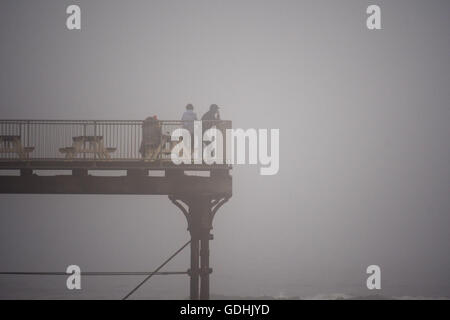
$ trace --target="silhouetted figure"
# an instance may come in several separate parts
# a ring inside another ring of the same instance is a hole
[[[212,104],[210,107],[209,111],[206,112],[202,117],[202,123],[203,131],[205,131],[209,129],[214,126],[214,122],[218,120],[220,120],[219,107],[217,104]]]
[[[209,111],[206,112],[202,117],[202,126],[203,134],[208,130],[216,126],[216,121],[220,120],[219,107],[217,104],[212,104],[210,107]],[[202,143],[206,146],[210,144],[212,142],[205,141]]]
[[[149,117],[144,120],[142,127],[142,141],[141,146],[139,151],[144,159],[149,159],[156,160],[157,153],[158,153],[161,147],[162,132],[161,131],[161,125],[156,116],[152,116],[154,117]]]
[[[219,107],[217,104],[212,104],[210,107],[209,111],[205,113],[202,117],[202,120],[220,120]]]
[[[188,104],[186,107],[186,111],[183,113],[182,118],[183,123],[182,124],[183,128],[189,131],[191,136],[191,146],[189,147],[193,148],[194,146],[194,121],[199,120],[197,119],[197,115],[194,111],[193,112],[194,108],[192,104]]]
[[[191,134],[192,135],[193,135],[194,129],[194,121],[198,120],[197,117],[196,113],[192,110],[194,110],[194,108],[192,104],[188,104],[186,107],[186,111],[183,113],[181,121],[182,119],[183,123],[183,128],[187,129]]]

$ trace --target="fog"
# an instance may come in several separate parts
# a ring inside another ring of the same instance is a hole
[[[200,116],[213,103],[220,104],[222,119],[233,120],[233,128],[280,129],[280,172],[274,176],[260,176],[258,166],[242,165],[233,167],[233,198],[216,214],[211,245],[211,294],[225,296],[313,297],[327,294],[450,297],[450,234],[450,123],[450,26],[448,1],[377,0],[382,12],[382,30],[370,31],[366,28],[366,7],[375,1],[213,0],[168,1],[118,0],[75,1],[43,0],[37,1],[3,0],[0,6],[0,119],[142,119],[156,114],[159,119],[180,119],[186,103],[192,103]],[[189,239],[185,217],[165,196],[112,196],[0,195],[0,271],[64,271],[69,264],[78,264],[83,271],[151,271]],[[0,277],[0,298],[120,298],[137,285],[141,278],[90,278],[83,281],[83,291],[69,292],[65,287],[66,277]],[[187,298],[189,291],[186,275],[153,278],[135,294],[137,298]],[[366,267],[373,264],[381,266],[383,290],[375,292],[366,289]],[[66,30],[66,6],[76,3],[81,6],[81,31]],[[189,252],[185,251],[167,266],[166,270],[185,271],[189,266]]]

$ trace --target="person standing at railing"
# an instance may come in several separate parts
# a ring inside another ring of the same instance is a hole
[[[214,126],[214,121],[220,120],[219,106],[216,104],[212,104],[210,107],[209,111],[208,111],[201,117],[203,130],[204,132]]]
[[[182,118],[182,127],[190,132],[191,140],[191,148],[193,148],[194,140],[194,121],[197,121],[197,114],[192,110],[194,110],[194,106],[193,105],[189,103],[186,107],[186,111],[183,113]]]
[[[188,104],[186,107],[186,111],[183,113],[181,121],[182,119],[183,123],[183,128],[187,130],[193,135],[194,129],[194,121],[198,120],[197,119],[197,115],[194,111],[193,112],[194,108],[192,104]]]
[[[202,120],[220,120],[219,106],[216,104],[212,104],[210,107],[209,111],[208,111],[202,116]]]
[[[203,133],[207,131],[209,129],[216,126],[216,121],[222,120],[220,119],[219,106],[216,104],[212,104],[210,107],[209,111],[206,112],[202,117],[202,127]],[[203,142],[206,146],[210,144],[210,142]]]

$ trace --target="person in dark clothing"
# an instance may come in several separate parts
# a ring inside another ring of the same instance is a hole
[[[217,104],[212,104],[210,107],[209,111],[208,111],[202,116],[201,121],[202,119],[203,132],[213,127],[215,123],[215,121],[220,120],[220,117],[219,108]]]
[[[210,107],[209,111],[205,113],[202,117],[202,120],[220,120],[219,108],[217,104],[212,104]]]
[[[208,130],[216,126],[217,122],[217,121],[221,120],[220,117],[219,108],[217,104],[212,104],[210,107],[209,111],[206,112],[202,117],[202,124],[203,134]],[[206,146],[210,144],[211,142],[204,141],[203,144]]]

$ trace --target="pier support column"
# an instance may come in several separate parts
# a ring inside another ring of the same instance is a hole
[[[210,275],[212,272],[209,259],[210,255],[209,242],[213,237],[211,233],[213,219],[217,211],[224,203],[228,201],[229,197],[207,195],[201,196],[194,195],[185,197],[169,196],[169,199],[182,211],[186,218],[188,223],[188,227],[191,237],[191,260],[189,273],[190,277],[190,300],[208,300],[210,297]]]
[[[191,259],[189,272],[190,280],[190,300],[198,300],[199,298],[199,240],[191,236],[191,245],[190,243],[191,251]]]
[[[212,271],[209,264],[209,241],[211,240],[209,231],[203,235],[202,234],[200,254],[201,262],[201,274],[200,297],[201,300],[209,300],[210,296],[210,288],[209,281],[210,275]]]

